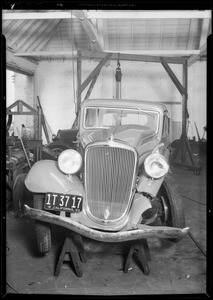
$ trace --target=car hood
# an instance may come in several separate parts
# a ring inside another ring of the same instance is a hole
[[[138,150],[138,153],[142,145],[149,143],[157,137],[157,133],[156,133],[152,131],[148,128],[143,126],[137,125],[121,125],[116,127],[112,127],[108,129],[102,129],[95,131],[86,132],[81,136],[83,141],[83,143],[85,146],[89,143],[94,142],[107,140],[111,138],[112,138],[119,141],[127,143]],[[154,144],[153,147],[155,146]]]

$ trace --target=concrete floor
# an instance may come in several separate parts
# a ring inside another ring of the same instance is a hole
[[[7,241],[9,248],[6,258],[6,278],[8,282],[16,291],[7,285],[7,293],[36,294],[64,294],[87,295],[129,295],[162,294],[190,294],[206,292],[206,258],[188,235],[178,243],[167,242],[156,239],[148,239],[152,261],[149,262],[150,272],[149,276],[144,275],[134,258],[131,262],[131,270],[125,274],[122,270],[129,243],[111,244],[97,242],[83,238],[88,261],[83,266],[84,272],[81,278],[77,277],[73,271],[72,264],[68,263],[63,264],[59,277],[54,277],[54,271],[64,238],[64,229],[54,225],[52,240],[53,245],[51,253],[43,257],[37,255],[33,231],[33,221],[25,218],[15,218],[11,209],[6,215],[7,227]],[[172,170],[181,194],[187,196],[183,198],[186,217],[186,226],[190,226],[190,231],[199,243],[204,251],[206,250],[206,162],[204,157],[201,160],[203,168],[200,176],[195,176],[192,171],[174,168]]]

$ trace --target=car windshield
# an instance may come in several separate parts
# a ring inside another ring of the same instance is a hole
[[[155,111],[150,110],[134,109],[108,108],[102,107],[100,108],[94,107],[86,107],[84,115],[84,128],[107,128],[120,125],[131,125],[129,124],[139,125],[156,132],[158,131],[158,125],[159,113]]]

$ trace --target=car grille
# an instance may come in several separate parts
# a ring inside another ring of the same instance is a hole
[[[107,145],[90,147],[86,152],[85,163],[85,174],[86,196],[89,210],[92,216],[103,221],[104,220],[112,221],[121,217],[126,211],[130,203],[133,183],[133,179],[135,174],[136,160],[136,154],[131,150],[122,148],[106,146]]]

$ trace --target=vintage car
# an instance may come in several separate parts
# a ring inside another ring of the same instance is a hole
[[[51,250],[51,223],[65,227],[83,236],[96,240],[106,242],[120,242],[155,237],[178,241],[188,233],[189,228],[185,227],[183,204],[181,199],[176,190],[169,166],[170,143],[169,138],[169,121],[167,108],[159,103],[136,100],[95,99],[83,101],[78,116],[78,132],[74,141],[75,149],[67,149],[60,153],[57,160],[40,160],[33,165],[26,177],[25,182],[26,188],[33,193],[33,199],[34,207],[24,206],[25,214],[35,220],[36,237],[39,253],[45,253]]]

